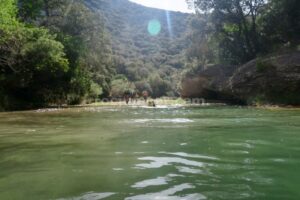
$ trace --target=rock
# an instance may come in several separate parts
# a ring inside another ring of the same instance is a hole
[[[240,104],[240,100],[232,95],[228,90],[227,84],[229,79],[233,74],[237,68],[237,66],[221,65],[215,65],[207,68],[198,72],[191,76],[188,76],[182,81],[181,86],[182,87],[181,92],[181,97],[186,98],[203,98],[209,102],[220,102]]]
[[[300,105],[300,52],[294,52],[288,54],[266,57],[262,59],[256,59],[238,68],[231,78],[229,79],[227,88],[233,95],[238,96],[241,100],[250,104],[258,103],[265,104],[269,104]]]
[[[294,52],[289,54],[270,56],[253,60],[241,66],[232,66],[218,65],[212,66],[207,69],[199,71],[193,75],[187,76],[182,82],[181,96],[184,98],[203,98],[208,101],[216,101],[234,104],[268,104],[291,105],[300,105],[300,52]]]

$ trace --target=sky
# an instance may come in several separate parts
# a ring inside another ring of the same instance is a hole
[[[162,9],[175,11],[179,11],[187,13],[191,13],[192,11],[188,9],[188,4],[187,6],[186,0],[129,0],[136,3],[141,4],[145,6],[150,7]]]

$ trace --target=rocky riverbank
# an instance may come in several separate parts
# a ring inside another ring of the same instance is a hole
[[[253,60],[241,66],[231,66],[217,65],[209,67],[205,70],[203,70],[198,73],[183,80],[182,95],[184,97],[201,97],[210,100],[225,101],[223,102],[234,104],[261,105],[291,105],[295,106],[300,105],[300,52],[294,52],[281,55],[275,55]]]

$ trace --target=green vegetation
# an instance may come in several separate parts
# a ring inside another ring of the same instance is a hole
[[[188,30],[188,22],[190,15],[182,13],[172,12],[165,13],[166,11],[148,8],[123,0],[114,0],[110,1],[100,0],[88,0],[87,5],[94,10],[103,13],[106,28],[110,34],[116,66],[116,72],[127,77],[128,81],[132,82],[138,93],[142,93],[146,89],[153,97],[170,96],[179,96],[178,85],[180,78],[180,73],[186,64],[185,49],[189,46],[185,37]]]
[[[257,72],[267,73],[270,67],[268,63],[263,62],[265,56],[271,54],[279,54],[299,50],[300,14],[300,4],[298,0],[283,1],[279,0],[187,0],[196,7],[197,13],[193,15],[148,8],[123,0],[0,0],[0,109],[22,109],[52,105],[71,104],[79,104],[83,102],[93,102],[102,97],[122,97],[126,91],[141,93],[146,90],[152,97],[156,98],[164,96],[179,97],[182,92],[182,80],[195,77],[198,73],[202,72],[215,65],[235,65],[239,66],[258,57],[263,58],[256,63]],[[206,84],[210,84],[211,77],[207,77]],[[188,84],[184,88],[191,89]]]
[[[88,98],[96,99],[94,98],[100,95],[109,93],[111,80],[114,75],[114,70],[111,53],[111,48],[105,32],[103,23],[99,15],[91,11],[84,5],[83,1],[58,1],[54,0],[32,1],[18,1],[19,11],[17,8],[17,2],[13,0],[1,0],[0,11],[1,15],[0,28],[0,64],[1,68],[0,81],[0,93],[1,91],[0,107],[8,109],[17,109],[30,108],[40,106],[66,104],[77,104]]]
[[[282,1],[278,0],[187,0],[191,5],[195,7],[197,14],[192,17],[190,24],[189,37],[192,42],[187,51],[187,56],[190,62],[186,65],[187,67],[182,75],[183,94],[191,94],[188,90],[193,87],[188,80],[196,80],[205,79],[205,83],[199,83],[194,93],[201,97],[210,98],[210,95],[206,94],[205,91],[210,91],[222,97],[224,93],[229,94],[231,103],[235,99],[239,99],[246,104],[250,102],[256,102],[298,105],[300,104],[299,86],[300,79],[298,67],[299,63],[298,55],[300,40],[300,2],[297,0]],[[216,100],[224,100],[216,95],[215,96]],[[236,66],[236,70],[230,70],[233,68],[228,66]]]
[[[89,102],[101,97],[122,97],[124,91],[130,90],[141,93],[146,89],[153,97],[170,96],[178,96],[178,84],[180,77],[180,72],[185,64],[185,55],[183,49],[187,48],[187,44],[184,39],[187,28],[189,14],[175,13],[167,13],[172,20],[172,26],[168,23],[165,11],[147,8],[122,0],[107,1],[59,0],[1,0],[1,32],[0,49],[1,53],[0,96],[0,107],[7,109],[21,109],[51,105],[70,104],[78,104],[85,101]],[[155,34],[148,32],[152,22],[154,22]]]
[[[296,0],[283,1],[279,0],[272,0],[268,1],[262,0],[188,0],[188,2],[193,4],[198,12],[193,18],[191,22],[191,32],[190,37],[193,43],[188,52],[189,59],[196,59],[201,66],[206,65],[209,63],[243,64],[257,57],[276,52],[280,53],[285,50],[296,50],[299,43],[300,21],[300,2]]]

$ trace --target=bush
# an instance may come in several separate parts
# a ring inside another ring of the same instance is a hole
[[[120,79],[114,79],[111,84],[111,97],[120,98],[122,98],[123,97],[125,92],[130,91],[134,92],[135,88],[134,84],[130,83],[127,79],[122,78]]]
[[[36,106],[40,106],[49,103],[59,103],[64,97],[64,91],[68,84],[66,77],[68,70],[68,61],[65,57],[63,45],[59,42],[55,41],[55,36],[51,35],[46,29],[36,28],[28,28],[20,25],[15,27],[12,26],[1,29],[2,36],[0,42],[0,57],[2,61],[0,65],[2,70],[1,72],[2,78],[0,81],[0,86],[6,95],[9,96],[13,99],[18,99],[18,101],[25,105],[19,105],[16,107],[28,106],[26,105]]]

